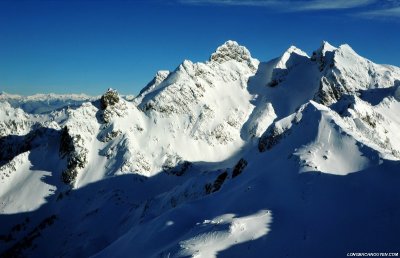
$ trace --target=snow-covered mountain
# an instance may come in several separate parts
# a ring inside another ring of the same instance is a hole
[[[346,44],[336,48],[325,42],[310,56],[293,46],[277,58],[263,63],[254,58],[246,48],[233,41],[227,41],[212,54],[208,62],[196,63],[186,60],[173,71],[159,71],[135,99],[121,97],[116,90],[110,89],[101,97],[40,95],[24,97],[0,94],[0,255],[6,257],[288,257],[341,257],[350,252],[398,252],[400,225],[400,67],[380,65],[360,56]]]

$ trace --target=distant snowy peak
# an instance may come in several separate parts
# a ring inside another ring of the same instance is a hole
[[[34,114],[38,114],[47,113],[59,109],[66,107],[75,107],[80,105],[85,102],[89,102],[98,99],[98,97],[94,97],[83,94],[52,94],[54,93],[46,94],[37,94],[29,96],[25,96],[3,93],[0,94],[0,102],[7,102],[15,108],[20,108],[27,113]]]
[[[0,96],[0,101],[14,100],[25,101],[25,102],[30,101],[37,101],[58,100],[68,100],[85,101],[92,100],[96,98],[96,97],[91,96],[84,94],[56,94],[52,93],[46,94],[38,94],[27,96],[23,96],[15,94],[9,94],[1,91]]]

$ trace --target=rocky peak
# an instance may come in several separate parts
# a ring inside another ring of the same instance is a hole
[[[300,60],[304,59],[304,57],[308,58],[308,56],[305,52],[298,48],[294,46],[290,46],[279,59],[278,63],[277,63],[275,68],[283,69],[287,69],[294,65],[296,65]]]
[[[332,52],[336,50],[337,48],[333,46],[328,42],[327,41],[323,41],[321,44],[320,49],[319,47],[319,52],[323,54],[321,55],[325,55],[326,52]]]
[[[210,61],[214,61],[219,63],[223,63],[227,61],[233,60],[244,63],[248,64],[250,66],[254,66],[252,63],[252,59],[251,55],[249,51],[246,47],[240,45],[235,41],[233,41],[229,40],[222,45],[218,47],[216,51],[211,55],[210,60]]]
[[[110,87],[104,95],[103,94],[100,100],[101,104],[101,108],[104,110],[105,109],[109,106],[113,106],[117,103],[119,102],[119,95],[117,91],[111,88]]]
[[[126,115],[126,111],[127,107],[125,101],[121,98],[120,97],[117,91],[111,88],[109,88],[105,94],[101,96],[100,102],[101,112],[102,110],[101,115],[103,122],[107,124],[110,123],[114,116],[115,117],[121,117],[125,115]]]
[[[326,41],[323,41],[320,47],[320,48],[313,52],[313,54],[311,58],[312,61],[316,61],[319,65],[319,67],[320,71],[324,70],[328,63],[332,63],[333,61],[333,52],[337,50],[337,48],[333,46]]]
[[[169,76],[170,72],[171,71],[163,70],[162,71],[158,71],[155,76],[154,79],[154,87],[156,87],[161,83]]]

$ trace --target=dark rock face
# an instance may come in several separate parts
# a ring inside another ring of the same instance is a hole
[[[170,157],[164,164],[162,168],[166,173],[171,175],[180,176],[184,175],[186,171],[190,168],[192,164],[191,162],[182,160],[181,157]]]
[[[119,102],[119,96],[117,91],[113,89],[108,89],[108,91],[103,95],[102,96],[100,100],[101,106],[101,107],[103,110],[110,106],[114,106],[115,104]]]
[[[65,127],[61,130],[60,142],[59,151],[61,157],[65,157],[68,154],[74,151],[73,140],[74,139],[70,136],[69,131],[67,126],[63,126]]]
[[[221,187],[225,181],[228,177],[228,172],[226,171],[222,173],[216,178],[216,180],[212,183],[214,184],[209,183],[205,185],[205,188],[206,194],[211,194],[209,193],[217,192]]]
[[[241,158],[238,162],[233,169],[232,176],[232,178],[234,178],[242,173],[245,168],[246,167],[248,163],[245,159]]]
[[[264,133],[259,140],[258,148],[260,152],[265,152],[265,151],[270,149],[274,146],[279,143],[279,142],[283,137],[283,132],[279,132],[281,131],[276,127],[274,126],[273,128]]]
[[[121,117],[125,115],[126,115],[126,111],[127,107],[125,103],[121,98],[116,90],[109,88],[106,93],[101,97],[100,102],[99,119],[101,123],[103,123],[107,124],[111,122],[114,117]]]
[[[67,157],[67,169],[62,172],[62,180],[64,183],[72,185],[75,181],[78,174],[78,170],[84,168],[87,163],[87,155],[88,151],[84,148],[77,148],[76,146],[80,144],[81,140],[82,140],[80,135],[71,136],[69,132],[68,127],[64,127],[62,130],[61,135],[59,151],[61,157]]]
[[[348,93],[345,86],[345,82],[340,80],[334,73],[333,73],[326,76],[323,76],[320,81],[320,86],[318,92],[314,95],[314,100],[324,105],[329,106],[334,103],[338,101],[341,97],[347,93]]]
[[[122,134],[122,131],[120,130],[112,130],[106,133],[102,134],[101,135],[99,140],[103,142],[109,142],[111,141]]]

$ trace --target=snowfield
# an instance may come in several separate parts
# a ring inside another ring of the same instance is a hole
[[[400,67],[380,65],[360,56],[348,45],[335,47],[326,42],[309,55],[293,45],[278,58],[265,62],[255,59],[247,49],[234,41],[228,41],[216,49],[207,62],[196,63],[186,60],[173,71],[159,71],[136,97],[120,96],[116,90],[110,89],[100,96],[42,94],[25,97],[0,93],[0,257],[343,257],[349,252],[399,252],[400,212]]]

